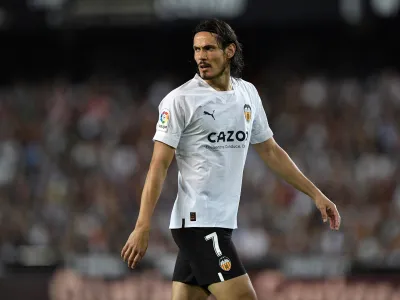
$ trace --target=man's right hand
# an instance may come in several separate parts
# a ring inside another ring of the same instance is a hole
[[[144,256],[146,252],[148,246],[149,236],[149,230],[135,229],[130,235],[125,245],[122,250],[121,255],[124,261],[128,263],[128,266],[132,269],[136,267],[139,262]]]
[[[174,148],[164,143],[156,141],[154,144],[154,149],[149,171],[147,174],[145,183],[142,194],[139,214],[135,229],[130,235],[126,243],[121,252],[121,256],[130,268],[135,268],[139,262],[144,256],[148,246],[151,218],[162,189],[169,166],[174,156],[175,152]]]

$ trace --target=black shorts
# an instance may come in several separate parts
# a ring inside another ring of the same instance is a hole
[[[211,284],[227,280],[246,274],[246,271],[239,258],[232,240],[232,229],[216,228],[200,228],[190,228],[172,229],[172,235],[179,249],[173,276],[173,281],[200,286],[207,290],[208,286]]]

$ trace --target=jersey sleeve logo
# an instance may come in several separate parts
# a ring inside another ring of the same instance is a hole
[[[161,113],[158,121],[157,130],[165,132],[169,131],[168,130],[169,121],[171,116],[170,117],[170,113],[168,109],[163,109],[163,111]]]
[[[251,106],[247,104],[245,104],[244,107],[244,115],[247,122],[250,122],[252,115]]]

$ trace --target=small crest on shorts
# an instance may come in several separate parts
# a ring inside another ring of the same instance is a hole
[[[252,107],[248,104],[245,104],[244,107],[244,115],[247,122],[250,122],[252,113],[251,108]]]
[[[225,256],[224,256],[219,259],[219,264],[222,270],[226,271],[230,271],[231,269],[231,262],[229,258]]]

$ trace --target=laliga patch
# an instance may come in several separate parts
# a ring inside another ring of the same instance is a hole
[[[160,115],[157,125],[157,130],[160,131],[166,132],[168,131],[168,127],[170,118],[170,113],[168,109],[163,109],[163,110]]]
[[[230,271],[231,269],[231,262],[229,258],[225,256],[224,256],[219,259],[219,264],[222,270],[226,271]]]

